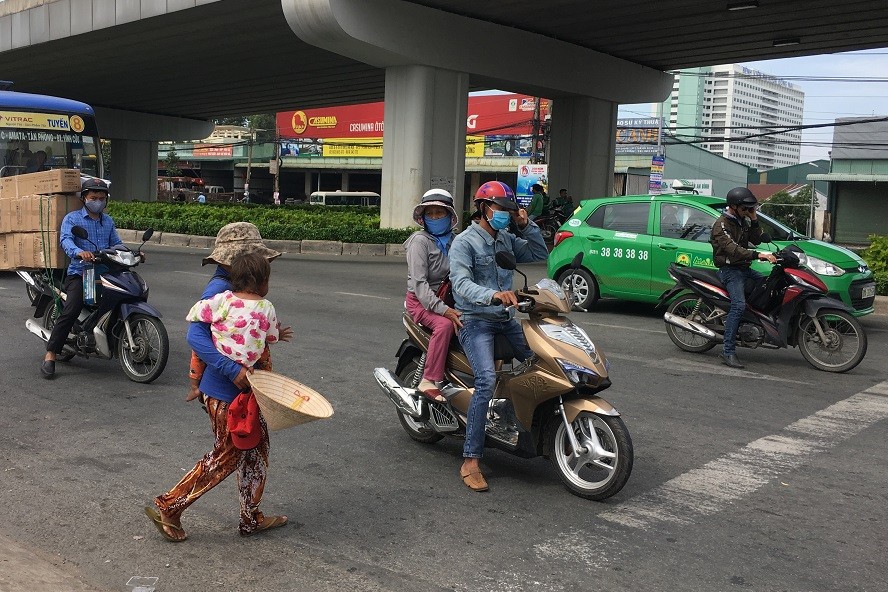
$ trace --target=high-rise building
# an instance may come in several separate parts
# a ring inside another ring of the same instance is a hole
[[[803,120],[804,92],[796,85],[772,76],[735,64],[683,69],[676,74],[672,95],[664,104],[664,124],[677,139],[693,142],[712,152],[763,171],[799,163],[801,135],[799,130],[786,131],[765,135],[770,131],[801,125]]]

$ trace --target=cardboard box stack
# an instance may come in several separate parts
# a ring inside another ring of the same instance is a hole
[[[59,231],[62,220],[67,213],[81,207],[78,195],[80,188],[80,172],[72,169],[56,169],[48,171],[26,174],[0,179],[0,270],[47,268],[59,268],[67,266],[67,259],[59,244]]]

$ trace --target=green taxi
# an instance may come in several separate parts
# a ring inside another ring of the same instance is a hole
[[[709,240],[712,225],[726,206],[724,198],[679,193],[654,195],[618,196],[584,200],[555,235],[554,246],[548,258],[548,275],[563,284],[570,273],[569,265],[577,252],[584,253],[582,265],[571,278],[579,306],[588,310],[601,297],[655,303],[662,293],[674,284],[667,272],[668,265],[673,262],[700,268],[715,269]],[[765,232],[771,236],[772,242],[759,245],[758,249],[776,251],[794,243],[804,251],[803,265],[818,275],[828,287],[831,296],[841,300],[852,309],[854,316],[861,316],[874,312],[875,284],[872,272],[861,258],[848,249],[795,234],[792,230],[760,212],[758,218]],[[767,275],[771,267],[768,262],[758,261],[752,267]]]

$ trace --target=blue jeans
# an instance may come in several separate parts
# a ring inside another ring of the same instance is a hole
[[[473,370],[474,378],[474,392],[471,399],[467,415],[467,425],[463,456],[467,458],[481,458],[483,455],[488,407],[493,394],[496,380],[494,360],[494,335],[499,334],[505,335],[509,340],[519,360],[525,360],[534,355],[528,346],[519,322],[513,319],[505,321],[493,321],[478,319],[466,321],[459,333],[459,339]]]
[[[736,337],[739,326],[746,307],[745,294],[746,279],[760,279],[765,277],[760,273],[750,268],[725,266],[719,269],[718,274],[720,280],[727,290],[731,301],[731,305],[725,323],[723,353],[726,357],[735,354],[736,348]]]

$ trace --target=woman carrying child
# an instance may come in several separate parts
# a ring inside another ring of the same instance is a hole
[[[156,509],[146,506],[145,511],[165,538],[177,542],[185,540],[186,534],[181,524],[181,514],[202,495],[224,480],[231,473],[236,472],[240,497],[240,535],[247,536],[286,524],[287,516],[265,516],[258,509],[265,486],[268,463],[269,441],[265,422],[255,405],[246,403],[253,396],[234,383],[231,371],[224,372],[215,365],[207,365],[199,384],[215,437],[214,448],[207,454],[169,491],[155,498]],[[245,377],[269,343],[288,341],[292,335],[290,328],[280,329],[273,305],[264,298],[268,291],[270,272],[268,258],[258,253],[245,253],[235,258],[230,267],[230,289],[196,303],[187,316],[192,325],[209,322],[211,329],[211,344],[229,360],[241,368]],[[232,425],[242,426],[229,410],[244,401],[243,417],[250,413],[256,416],[256,427],[248,433],[232,430]],[[205,333],[189,330],[188,339],[193,349],[199,353],[207,348]]]

